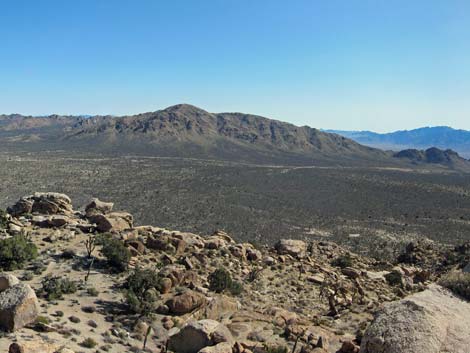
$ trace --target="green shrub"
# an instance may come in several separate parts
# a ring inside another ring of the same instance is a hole
[[[343,268],[350,267],[353,265],[353,261],[349,253],[338,257],[333,260],[332,259],[331,265],[336,267]]]
[[[91,348],[89,349],[96,347],[98,343],[93,339],[91,338],[87,338],[79,344],[85,348]]]
[[[273,346],[265,344],[264,347],[264,351],[267,353],[286,353],[288,352],[288,348],[287,347],[283,345]]]
[[[243,290],[242,284],[233,280],[230,273],[226,270],[222,268],[219,268],[209,275],[209,289],[217,293],[222,293],[220,292],[228,291],[234,295],[239,295]]]
[[[153,269],[143,269],[137,268],[127,279],[125,297],[130,310],[136,313],[149,313],[155,310],[158,297],[158,291],[160,288],[160,277]]]
[[[64,294],[71,294],[76,292],[77,288],[76,283],[66,278],[58,277],[45,277],[42,282],[42,291],[48,300],[53,300],[62,299]]]
[[[116,270],[122,272],[126,270],[131,257],[130,251],[126,248],[123,242],[110,236],[103,236],[99,241],[103,247],[101,251],[104,257],[106,257],[108,264]]]
[[[0,229],[6,229],[8,225],[7,215],[5,211],[1,210],[0,211]]]
[[[96,288],[92,287],[88,287],[90,288],[87,288],[87,294],[94,297],[98,296],[99,292]]]
[[[13,237],[1,240],[0,241],[0,267],[4,270],[14,270],[23,268],[26,262],[30,261],[37,257],[37,250],[36,246],[25,237],[21,235],[18,235]]]
[[[392,271],[384,276],[386,280],[390,285],[395,286],[402,285],[403,283],[403,276],[401,272],[397,270],[392,270]]]
[[[454,271],[449,273],[445,275],[439,280],[439,284],[449,289],[458,295],[470,301],[470,273],[466,273]]]

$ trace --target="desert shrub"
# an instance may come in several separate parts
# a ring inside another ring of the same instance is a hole
[[[5,211],[1,210],[0,211],[0,229],[6,229],[8,225],[7,215]]]
[[[125,295],[128,306],[134,313],[149,313],[155,310],[158,297],[158,291],[160,288],[160,278],[157,272],[152,269],[142,269],[138,268],[127,278]]]
[[[96,347],[98,343],[93,339],[91,338],[87,338],[79,344],[85,348],[91,348],[89,349]]]
[[[87,290],[87,294],[91,296],[95,296],[94,297],[98,296],[99,292],[96,288],[92,287],[88,287]]]
[[[282,345],[272,346],[274,345],[269,345],[265,344],[264,347],[264,351],[267,353],[286,353],[288,352],[288,348],[286,346]]]
[[[77,288],[76,283],[66,278],[58,277],[45,277],[42,282],[42,291],[45,297],[50,300],[62,299],[64,294],[71,294],[76,292]]]
[[[131,257],[131,253],[125,246],[123,242],[110,236],[103,236],[98,242],[103,246],[101,251],[104,257],[106,257],[108,264],[116,270],[121,272],[126,270]]]
[[[344,255],[341,255],[336,258],[332,260],[331,265],[336,267],[343,268],[350,267],[353,265],[353,261],[349,253]]]
[[[389,284],[393,286],[402,285],[403,283],[403,276],[401,272],[397,270],[392,270],[392,271],[384,276],[386,280]]]
[[[233,280],[230,273],[226,270],[222,268],[219,268],[209,275],[209,289],[217,293],[222,293],[220,292],[228,291],[234,295],[239,295],[243,290],[242,284]]]
[[[0,240],[0,267],[5,270],[11,270],[20,269],[24,266],[26,262],[30,261],[37,257],[37,250],[36,246],[25,237],[20,235],[9,238]]]
[[[449,289],[458,295],[470,301],[470,273],[466,273],[454,271],[449,273],[445,275],[439,280],[439,284]]]

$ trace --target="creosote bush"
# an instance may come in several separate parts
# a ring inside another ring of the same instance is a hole
[[[125,295],[128,306],[134,313],[145,314],[150,313],[156,309],[156,304],[159,296],[158,292],[161,286],[161,278],[155,270],[151,269],[144,269],[136,268],[127,279]]]
[[[353,261],[349,253],[338,257],[331,261],[331,265],[334,266],[341,268],[351,267],[353,265]]]
[[[121,240],[114,238],[110,235],[107,234],[100,237],[98,243],[102,245],[101,251],[104,257],[106,257],[108,264],[114,269],[121,272],[127,270],[131,255],[130,251],[129,251]]]
[[[93,339],[91,338],[87,338],[79,344],[85,348],[90,348],[90,349],[95,347],[99,344]]]
[[[219,268],[209,275],[209,289],[217,293],[220,293],[225,291],[229,291],[232,295],[239,295],[243,290],[242,284],[233,280],[230,273],[226,270],[222,268]]]
[[[445,275],[439,280],[439,284],[449,289],[458,295],[470,301],[470,273],[466,273],[454,271],[449,273]]]
[[[71,294],[76,292],[77,288],[76,283],[66,278],[58,277],[45,277],[42,282],[42,291],[48,300],[53,300],[62,299],[64,294]]]
[[[23,235],[18,235],[13,237],[5,239],[0,240],[0,267],[4,270],[12,270],[21,269],[27,262],[32,260],[36,258],[38,253],[36,246]]]
[[[0,211],[0,229],[6,229],[8,225],[7,215],[5,211],[1,210]]]

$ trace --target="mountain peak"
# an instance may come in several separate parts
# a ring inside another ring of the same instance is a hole
[[[190,104],[182,103],[183,104],[178,104],[171,106],[168,107],[160,111],[163,112],[174,113],[187,114],[191,114],[206,115],[210,114],[210,113],[196,106]]]

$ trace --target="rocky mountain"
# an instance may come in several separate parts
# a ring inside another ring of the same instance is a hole
[[[68,353],[89,351],[122,352],[209,353],[390,353],[398,352],[465,353],[470,343],[468,334],[470,305],[469,276],[464,267],[470,260],[470,244],[466,243],[455,248],[430,242],[410,243],[393,263],[357,255],[329,241],[280,239],[274,246],[258,246],[248,243],[238,243],[222,229],[206,235],[170,230],[153,226],[134,226],[132,214],[114,210],[114,204],[94,199],[79,211],[73,208],[71,199],[65,194],[46,192],[24,196],[0,215],[0,265],[4,272],[0,274],[0,352]],[[463,297],[458,297],[444,286]]]
[[[0,136],[4,149],[40,151],[60,150],[97,152],[115,155],[138,155],[208,159],[265,164],[290,165],[307,165],[397,167],[416,167],[418,164],[395,157],[392,153],[366,146],[338,134],[325,132],[306,126],[299,127],[288,123],[253,115],[241,113],[211,113],[191,105],[179,104],[162,110],[130,116],[62,116],[54,115],[42,117],[16,115],[0,115]],[[458,163],[447,162],[443,163],[436,162],[428,163],[431,167],[440,165],[445,167],[469,171],[470,167],[463,160]],[[424,158],[419,165],[423,165],[428,162]]]
[[[454,128],[443,126],[436,127],[425,127],[412,130],[405,130],[382,134],[369,131],[354,131],[326,130],[326,131],[344,136],[365,145],[383,149],[389,149],[397,151],[404,149],[427,149],[432,147],[436,147],[442,149],[450,149],[454,150],[466,158],[470,158],[470,131],[453,129]]]
[[[449,149],[445,150],[441,150],[437,148],[433,147],[426,150],[421,150],[411,149],[403,150],[394,154],[394,157],[408,160],[416,164],[424,163],[429,164],[436,164],[445,165],[456,168],[463,167],[467,165],[468,161],[460,156],[457,152]]]
[[[34,148],[57,149],[99,149],[104,152],[121,154],[130,153],[207,158],[267,163],[306,164],[314,162],[343,163],[365,163],[373,161],[377,163],[390,162],[390,156],[379,150],[363,146],[353,141],[334,134],[325,133],[307,126],[299,127],[286,123],[253,115],[238,113],[210,113],[191,105],[181,104],[163,110],[131,116],[115,117],[110,116],[74,117],[51,116],[47,117],[29,117],[14,115],[0,117],[0,138],[7,143],[17,145],[29,142]]]

